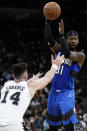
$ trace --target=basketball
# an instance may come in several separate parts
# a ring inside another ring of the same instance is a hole
[[[61,13],[61,9],[59,4],[55,2],[49,2],[47,3],[46,3],[43,9],[43,13],[46,19],[49,20],[53,20],[57,19],[60,15]]]

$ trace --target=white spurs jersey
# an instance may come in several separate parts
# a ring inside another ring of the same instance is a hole
[[[13,121],[23,122],[23,116],[30,103],[31,98],[30,97],[29,89],[28,84],[26,81],[22,81],[18,83],[17,83],[14,81],[7,81],[1,91],[1,95],[0,108],[0,122],[15,122]]]

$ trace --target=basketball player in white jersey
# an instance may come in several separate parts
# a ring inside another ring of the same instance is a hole
[[[0,131],[24,131],[24,129],[22,125],[23,120],[23,116],[30,103],[30,102],[37,90],[39,90],[43,88],[49,83],[50,83],[52,79],[56,72],[56,71],[60,65],[61,65],[64,58],[64,56],[59,56],[54,60],[52,56],[52,65],[50,70],[46,73],[44,77],[40,78],[39,79],[40,74],[38,74],[32,78],[28,80],[27,81],[28,76],[27,71],[27,64],[25,63],[21,63],[13,65],[14,80],[7,81],[4,85],[4,86],[1,91],[0,111]]]

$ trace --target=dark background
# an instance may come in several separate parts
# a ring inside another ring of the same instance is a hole
[[[12,48],[16,50],[23,50],[23,47],[22,47],[20,49],[20,43],[20,41],[30,44],[31,40],[35,42],[39,40],[41,42],[40,44],[44,42],[43,31],[44,33],[44,26],[45,20],[43,14],[43,8],[45,4],[46,3],[50,1],[48,0],[0,0],[0,42],[1,40],[0,44],[3,45],[3,44],[6,45],[6,49]],[[82,48],[86,55],[87,53],[87,49],[86,51],[87,45],[87,13],[86,0],[82,1],[74,0],[54,0],[54,1],[59,3],[61,7],[62,11],[60,17],[56,20],[52,21],[53,25],[56,30],[56,32],[54,32],[55,37],[56,36],[58,35],[58,22],[59,22],[62,17],[64,21],[65,31],[65,35],[70,30],[76,30],[79,34],[80,38],[79,49],[82,50]],[[87,75],[86,72],[87,68],[85,67],[86,68],[84,73]],[[29,48],[30,48],[32,44],[31,44]],[[18,46],[19,46],[19,48],[17,48]],[[45,48],[42,46],[41,46],[41,47]]]
[[[0,0],[0,36],[1,38],[3,34],[8,36],[9,37],[16,32],[22,32],[22,35],[26,38],[23,38],[27,40],[36,39],[43,39],[43,32],[44,24],[43,7],[45,4],[46,3],[50,1],[48,0],[17,0]],[[62,17],[63,17],[65,26],[65,33],[70,30],[75,30],[79,33],[80,37],[81,45],[82,47],[86,47],[87,35],[87,14],[86,1],[70,0],[54,0],[54,1],[59,3],[61,7],[62,11],[60,18],[58,20]],[[15,35],[13,36],[16,37]],[[12,38],[7,38],[10,39]]]

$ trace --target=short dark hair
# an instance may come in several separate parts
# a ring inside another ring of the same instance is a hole
[[[25,63],[17,63],[19,64],[15,64],[12,66],[13,72],[13,73],[16,79],[19,79],[23,73],[27,71],[27,64]]]
[[[79,34],[74,30],[69,31],[66,35],[66,39],[68,39],[69,36],[74,35],[78,37],[79,39]]]

